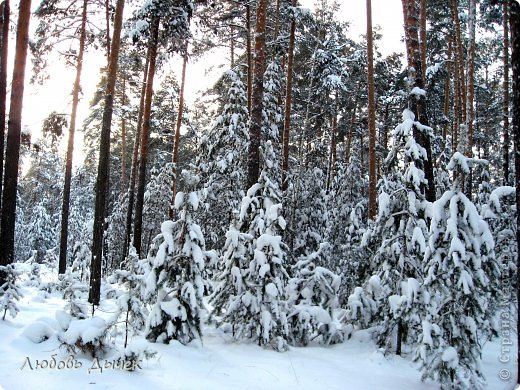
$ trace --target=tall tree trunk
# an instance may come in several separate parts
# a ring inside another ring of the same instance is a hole
[[[367,34],[368,68],[368,121],[369,143],[369,178],[368,201],[368,219],[374,219],[376,215],[377,207],[376,199],[377,195],[376,186],[377,179],[376,174],[376,157],[375,153],[376,139],[375,110],[375,98],[373,52],[372,10],[371,7],[371,0],[366,0]]]
[[[135,208],[134,237],[134,246],[138,255],[141,255],[143,213],[146,174],[148,154],[148,148],[150,128],[151,108],[153,93],[153,85],[155,73],[158,43],[159,23],[159,17],[154,17],[151,27],[149,64],[145,97],[143,115],[143,123],[141,132],[140,151],[140,158],[137,185],[136,201]]]
[[[469,44],[467,58],[467,79],[466,83],[467,87],[467,120],[468,132],[466,154],[468,157],[472,157],[474,117],[474,84],[475,62],[475,50],[476,46],[475,39],[476,11],[476,0],[470,0],[469,7]]]
[[[1,34],[0,39],[1,44],[0,49],[0,194],[2,193],[3,183],[4,153],[5,146],[6,108],[7,82],[8,51],[9,35],[9,23],[10,11],[9,0],[5,0],[0,7],[0,30]],[[0,211],[2,204],[0,195]]]
[[[96,184],[96,193],[92,248],[91,268],[89,294],[88,301],[94,305],[99,305],[100,298],[101,278],[101,267],[103,251],[104,233],[104,219],[106,214],[107,194],[109,183],[110,134],[111,128],[116,80],[117,74],[121,32],[124,7],[125,0],[117,0],[114,27],[109,66],[108,71],[101,131],[100,138],[99,158],[98,169]]]
[[[186,42],[183,55],[183,61],[182,70],[180,91],[179,98],[179,104],[177,116],[175,133],[173,154],[172,157],[173,168],[172,191],[172,196],[171,203],[169,206],[169,215],[172,220],[174,217],[174,208],[175,198],[177,190],[177,184],[178,168],[177,170],[179,148],[180,138],[180,131],[182,122],[182,118],[184,105],[184,93],[185,83],[186,69],[188,57],[188,43]]]
[[[469,34],[469,40],[467,56],[467,78],[466,82],[467,88],[467,94],[468,94],[466,103],[467,105],[467,135],[466,156],[471,157],[473,156],[473,135],[475,111],[474,108],[474,84],[475,62],[475,52],[476,46],[475,37],[476,15],[476,0],[470,0],[469,5],[469,28],[468,26]],[[471,198],[473,182],[472,171],[471,169],[465,183],[467,196]]]
[[[142,129],[143,114],[149,64],[150,52],[150,48],[149,46],[147,53],[140,95],[140,100],[137,125],[133,148],[132,159],[132,163],[130,177],[130,183],[128,189],[128,202],[125,227],[125,240],[121,262],[125,260],[128,255],[131,237],[132,227],[132,218],[134,209],[135,191],[136,179],[138,167],[138,159]]]
[[[502,149],[503,161],[503,184],[507,186],[510,182],[509,177],[509,146],[510,142],[509,131],[509,24],[508,20],[509,16],[509,1],[503,1],[503,30],[504,28],[503,37],[504,50],[503,53],[503,103],[502,107],[503,115],[503,145]]]
[[[124,113],[121,122],[121,149],[122,147],[121,156],[121,192],[122,194],[127,185],[126,172],[126,158],[127,160],[126,151],[126,140],[127,136],[126,125],[126,119]],[[122,96],[122,105],[125,106],[126,104],[126,78],[123,78],[122,91],[123,89]]]
[[[251,117],[249,132],[250,136],[250,141],[248,153],[248,174],[247,187],[249,188],[258,181],[260,161],[259,150],[261,138],[261,133],[263,105],[263,96],[264,92],[263,79],[266,61],[265,44],[266,11],[267,7],[267,0],[259,0],[257,6],[255,36],[254,76],[252,96]]]
[[[460,24],[458,13],[458,0],[451,0],[451,8],[452,18],[455,29],[455,65],[458,69],[458,82],[459,88],[457,92],[458,94],[460,112],[458,113],[460,120],[459,124],[466,124],[467,119],[466,114],[466,89],[465,80],[464,63],[463,48]]]
[[[448,117],[449,117],[450,105],[451,78],[451,71],[452,65],[451,61],[452,53],[452,40],[449,38],[448,45],[447,63],[446,70],[447,73],[446,78],[444,92],[444,101],[443,114],[446,122],[443,128],[442,137],[444,142],[446,142],[447,134],[449,126]]]
[[[515,153],[515,173],[516,195],[516,208],[520,211],[520,87],[519,83],[520,77],[520,4],[516,1],[512,0],[510,3],[510,13],[509,18],[510,22],[512,55],[511,54],[512,74],[512,130],[514,135]],[[520,270],[520,213],[517,211],[517,228],[516,232],[517,246],[517,275]],[[517,383],[520,383],[520,348],[518,348],[517,357]],[[517,340],[520,340],[520,310],[517,310]],[[517,302],[520,302],[520,284],[517,284]]]
[[[403,12],[406,16],[405,23],[405,38],[407,49],[409,76],[410,80],[413,80],[413,86],[422,90],[424,89],[422,73],[423,73],[418,34],[418,11],[413,0],[403,0]],[[417,142],[426,150],[427,156],[423,169],[428,183],[424,189],[425,199],[431,202],[435,201],[435,183],[433,169],[433,162],[430,138],[414,125],[414,136]],[[415,108],[415,114],[416,118],[423,126],[428,126],[428,122],[425,96],[420,95],[418,96],[410,96],[410,105]]]
[[[427,65],[426,61],[427,47],[427,32],[426,28],[427,12],[427,0],[420,0],[420,39],[421,59],[421,63],[423,71],[422,74],[422,79],[423,85],[426,85],[426,73]]]
[[[22,111],[24,91],[25,72],[29,37],[29,28],[31,0],[20,0],[17,29],[15,59],[14,63],[11,93],[7,140],[7,146],[5,160],[5,167],[2,208],[0,228],[0,265],[4,266],[14,261],[14,250],[16,207],[16,199],[18,179],[21,133]],[[0,274],[0,286],[4,278]]]
[[[286,94],[284,114],[283,145],[282,179],[282,190],[286,191],[288,184],[287,178],[289,167],[289,144],[291,121],[292,99],[293,64],[294,60],[295,33],[296,23],[295,18],[291,21],[290,30],[288,52],[286,86]],[[291,5],[296,6],[297,1],[293,0]]]
[[[247,73],[247,99],[248,111],[251,115],[252,103],[252,93],[253,83],[252,79],[253,65],[252,54],[251,31],[251,7],[249,3],[246,6],[246,51]]]
[[[69,215],[72,169],[75,131],[76,127],[77,107],[78,109],[80,87],[86,36],[86,28],[87,16],[88,0],[84,0],[83,4],[78,56],[76,63],[76,74],[72,94],[72,108],[69,129],[69,135],[67,149],[65,171],[63,193],[60,238],[60,248],[58,274],[64,274],[66,270],[66,266],[68,247],[68,237]]]

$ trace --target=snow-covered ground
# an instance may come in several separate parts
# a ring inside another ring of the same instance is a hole
[[[326,347],[314,345],[304,348],[292,348],[287,352],[281,353],[261,348],[253,344],[238,344],[231,341],[230,336],[211,326],[204,328],[204,343],[193,342],[186,347],[176,342],[169,345],[157,344],[148,344],[149,348],[158,352],[155,357],[140,364],[141,368],[133,372],[109,369],[96,369],[96,362],[84,355],[75,355],[77,368],[36,368],[36,360],[51,362],[53,357],[58,365],[66,365],[69,354],[60,344],[57,337],[59,326],[55,316],[56,311],[63,310],[65,303],[58,293],[47,295],[33,287],[23,286],[24,298],[17,304],[21,312],[13,319],[7,316],[5,321],[0,320],[0,388],[8,390],[27,389],[143,389],[147,390],[158,389],[333,389],[373,390],[378,389],[439,389],[438,385],[432,382],[423,383],[413,363],[408,359],[390,355],[385,357],[373,344],[367,331],[356,332],[351,339],[342,344]],[[507,354],[512,361],[506,364],[500,363],[500,338],[484,346],[483,367],[490,390],[514,389],[516,350]],[[98,359],[103,368],[106,361],[111,361],[121,348],[122,340],[120,336],[114,339],[115,349]],[[112,300],[105,300],[97,314],[108,318],[114,306]],[[49,340],[36,344],[29,338],[41,332],[43,327],[50,336]],[[509,370],[514,378],[504,381],[499,378],[499,374],[506,375]],[[133,338],[132,343],[145,344],[143,339]]]

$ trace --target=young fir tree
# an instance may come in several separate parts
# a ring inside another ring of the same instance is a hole
[[[125,335],[124,348],[126,348],[128,343],[128,338],[131,331],[134,335],[144,328],[149,313],[141,295],[142,289],[144,285],[144,275],[139,266],[139,260],[135,248],[131,247],[126,262],[122,265],[122,269],[116,271],[116,277],[118,282],[123,286],[125,290],[117,299],[117,311],[115,316],[116,320],[122,315],[124,316]]]
[[[366,201],[363,192],[366,187],[366,183],[361,173],[358,155],[351,155],[349,165],[338,164],[338,169],[334,179],[329,199],[330,221],[326,230],[326,240],[329,244],[328,265],[329,269],[341,275],[342,285],[340,292],[351,291],[356,286],[361,284],[359,269],[365,260],[365,256],[359,246],[366,227],[365,217]]]
[[[145,336],[149,341],[167,343],[174,339],[185,345],[196,338],[201,339],[201,318],[203,307],[202,298],[204,290],[204,282],[202,276],[202,271],[204,267],[204,239],[200,227],[194,222],[193,217],[199,206],[199,195],[193,189],[198,183],[200,179],[183,170],[185,186],[188,192],[177,192],[175,203],[178,217],[177,221],[164,221],[161,227],[163,241],[160,245],[154,257],[149,260],[153,265],[146,278],[145,299],[151,299],[153,305],[146,324]]]
[[[480,363],[482,342],[489,331],[489,303],[491,295],[496,292],[489,291],[490,281],[498,277],[498,268],[495,261],[493,238],[487,224],[478,213],[476,207],[461,191],[459,182],[477,160],[465,157],[457,151],[447,168],[455,171],[456,178],[455,185],[433,204],[428,246],[425,255],[425,276],[424,286],[427,297],[422,315],[422,331],[421,344],[417,351],[416,358],[420,363],[423,379],[431,378],[440,382],[443,389],[478,389],[483,387],[483,373]]]
[[[284,297],[288,275],[285,269],[285,246],[280,235],[285,227],[285,221],[282,215],[281,195],[278,183],[271,180],[270,175],[274,166],[274,150],[271,142],[267,141],[262,149],[263,166],[258,183],[251,187],[242,201],[241,209],[237,226],[231,226],[228,232],[223,257],[224,266],[222,271],[217,277],[219,283],[212,297],[217,313],[223,313],[222,323],[232,324],[235,339],[250,338],[257,341],[260,346],[270,346],[279,351],[286,350],[287,344],[288,330]]]
[[[372,324],[378,325],[377,338],[379,344],[387,349],[395,349],[397,354],[401,354],[403,341],[408,344],[416,341],[419,324],[417,303],[422,277],[422,260],[426,248],[427,232],[426,218],[431,205],[425,200],[424,189],[426,182],[423,168],[426,157],[426,150],[416,143],[414,136],[414,129],[420,129],[428,137],[432,130],[415,121],[415,115],[407,108],[403,113],[403,122],[393,130],[393,145],[385,162],[387,170],[380,185],[378,200],[378,216],[364,238],[363,246],[373,253],[367,272],[376,276],[365,283],[364,288],[373,291],[374,280],[377,280],[377,294],[372,297],[367,291],[364,295],[366,300],[372,302],[364,309],[369,313]],[[349,301],[357,302],[355,290],[355,295],[350,297]]]
[[[150,176],[150,180],[147,184],[144,196],[143,217],[143,226],[142,241],[143,249],[147,249],[152,239],[157,233],[157,229],[161,222],[168,218],[168,207],[164,207],[171,202],[172,194],[171,184],[173,180],[173,163],[166,163],[162,168],[158,169],[154,167],[151,171]]]
[[[339,290],[341,283],[341,277],[335,274],[326,268],[319,266],[323,261],[323,252],[327,250],[328,244],[323,244],[315,253],[301,258],[293,267],[294,277],[289,280],[288,287],[288,298],[289,312],[288,317],[291,343],[298,346],[307,345],[309,341],[319,336],[324,344],[329,344],[343,341],[343,334],[335,319],[335,311],[339,306]]]
[[[247,105],[247,97],[241,74],[238,70],[226,72],[226,77],[230,83],[222,113],[217,117],[207,135],[203,136],[201,140],[201,146],[202,152],[198,164],[199,169],[203,177],[205,190],[205,201],[213,211],[210,215],[204,216],[207,220],[204,224],[208,240],[214,245],[218,245],[225,230],[232,221],[234,215],[238,214],[240,200],[243,195],[239,189],[244,187],[245,179],[245,158],[249,136],[247,126],[249,116]]]
[[[20,273],[16,269],[14,264],[9,264],[6,266],[0,266],[0,271],[4,278],[3,284],[0,287],[0,312],[3,312],[2,320],[5,320],[7,312],[13,319],[19,311],[16,303],[22,296],[21,291],[17,284],[17,280]]]
[[[81,281],[79,270],[68,267],[66,270],[65,274],[60,275],[60,283],[63,287],[63,299],[67,301],[65,309],[72,317],[79,319],[86,319],[88,316],[88,308],[86,302],[83,301],[83,294],[88,291],[86,284]]]
[[[389,169],[396,170],[397,187],[391,192],[387,192],[383,189],[378,198],[379,213],[375,225],[376,234],[381,236],[381,245],[377,250],[373,259],[376,271],[381,281],[381,292],[377,317],[382,321],[378,332],[379,344],[389,349],[395,343],[396,354],[400,354],[402,342],[408,343],[415,342],[419,326],[417,312],[417,304],[420,282],[423,278],[421,265],[425,251],[428,234],[426,221],[431,205],[425,198],[424,189],[427,183],[423,169],[425,160],[427,159],[426,150],[417,143],[414,137],[414,128],[423,132],[426,137],[431,136],[433,130],[415,121],[415,115],[407,108],[403,113],[403,122],[395,128],[392,134],[394,143],[386,161]],[[404,172],[400,172],[399,164],[404,166]]]

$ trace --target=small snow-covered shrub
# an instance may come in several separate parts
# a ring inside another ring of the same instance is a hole
[[[145,341],[133,343],[128,345],[117,358],[117,361],[122,362],[126,370],[133,371],[137,368],[141,368],[140,363],[144,360],[148,360],[152,359],[157,355],[157,351],[149,348],[149,347]]]
[[[81,352],[96,357],[105,352],[108,343],[106,339],[107,332],[109,325],[101,317],[93,317],[86,319],[72,320],[69,325],[67,330],[57,337],[69,353],[76,353]]]
[[[16,303],[22,296],[21,291],[16,283],[19,276],[19,272],[16,269],[14,264],[10,264],[6,266],[0,266],[0,273],[3,277],[3,283],[0,287],[0,312],[3,311],[3,315],[2,320],[5,320],[6,315],[9,311],[10,316],[14,318],[19,311]]]

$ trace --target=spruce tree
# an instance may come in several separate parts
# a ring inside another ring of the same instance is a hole
[[[422,311],[422,331],[421,344],[417,351],[416,358],[420,363],[423,379],[431,378],[441,383],[441,388],[474,389],[482,388],[484,378],[480,362],[482,349],[482,338],[489,334],[489,304],[491,296],[494,292],[489,290],[490,282],[498,277],[498,269],[495,259],[493,238],[486,222],[480,217],[475,206],[460,189],[461,175],[469,173],[471,168],[478,160],[465,157],[457,151],[447,167],[456,171],[456,180],[452,190],[447,191],[432,205],[432,218],[429,232],[430,236],[425,255],[425,277],[424,286],[426,299]]]
[[[198,184],[200,179],[183,170],[184,181],[187,192],[178,192],[176,196],[175,205],[178,217],[176,221],[164,221],[161,226],[162,236],[158,239],[162,241],[155,255],[150,260],[152,267],[146,278],[145,298],[149,299],[154,304],[147,320],[145,334],[146,338],[153,342],[168,343],[172,340],[177,340],[183,344],[187,344],[194,339],[201,339],[201,317],[203,309],[202,297],[204,290],[204,282],[202,276],[202,271],[204,267],[204,248],[205,244],[201,229],[192,219],[199,206],[199,195],[194,189]]]

